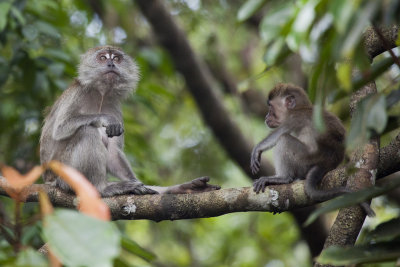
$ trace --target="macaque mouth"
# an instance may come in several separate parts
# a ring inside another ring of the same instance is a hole
[[[117,71],[111,70],[106,71],[104,74],[114,74],[119,76],[119,73]]]

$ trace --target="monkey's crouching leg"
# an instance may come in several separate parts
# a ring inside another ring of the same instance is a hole
[[[143,183],[138,180],[132,170],[129,163],[120,147],[119,146],[118,137],[108,138],[107,157],[107,171],[116,177],[122,180],[121,182],[108,182],[106,187],[101,191],[102,197],[107,197],[115,195],[133,194],[137,195],[152,194],[157,194],[158,192],[148,187],[143,185]]]

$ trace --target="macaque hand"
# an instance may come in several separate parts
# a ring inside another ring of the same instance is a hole
[[[124,132],[124,129],[121,123],[116,123],[118,124],[111,124],[107,126],[106,127],[106,133],[108,137],[119,136]]]
[[[106,133],[108,137],[119,136],[124,132],[123,124],[114,116],[112,115],[107,114],[103,116],[101,124],[102,124],[102,126],[106,128]]]
[[[221,186],[208,184],[208,183],[210,179],[208,176],[203,176],[205,177],[200,177],[195,179],[191,181],[177,186],[171,193],[175,194],[192,193],[197,193],[210,191],[219,190]]]
[[[252,173],[254,174],[258,173],[258,172],[260,168],[261,155],[261,151],[256,148],[254,148],[251,155],[251,165],[250,163]]]

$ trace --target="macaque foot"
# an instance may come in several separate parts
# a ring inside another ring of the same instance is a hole
[[[203,176],[205,177],[200,177],[192,180],[192,181],[175,186],[170,189],[167,193],[172,194],[178,194],[193,193],[197,193],[210,191],[219,190],[221,187],[217,185],[208,184],[208,183],[210,179],[208,176]]]
[[[142,184],[143,185],[137,186],[131,189],[130,193],[134,194],[135,195],[141,195],[154,194],[158,194],[158,192],[150,188],[149,188]]]
[[[265,192],[265,187],[269,185],[269,182],[268,177],[262,177],[254,181],[253,186],[253,191],[257,193],[257,195],[260,191]]]
[[[140,182],[128,181],[123,181],[119,182],[115,182],[110,184],[106,187],[102,193],[102,197],[110,197],[116,195],[123,195],[130,194],[139,195],[154,194],[158,194],[158,192],[152,189],[147,187]]]

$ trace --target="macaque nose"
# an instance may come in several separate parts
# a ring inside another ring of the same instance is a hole
[[[107,63],[107,66],[110,68],[114,68],[115,66],[112,60],[110,58]]]

